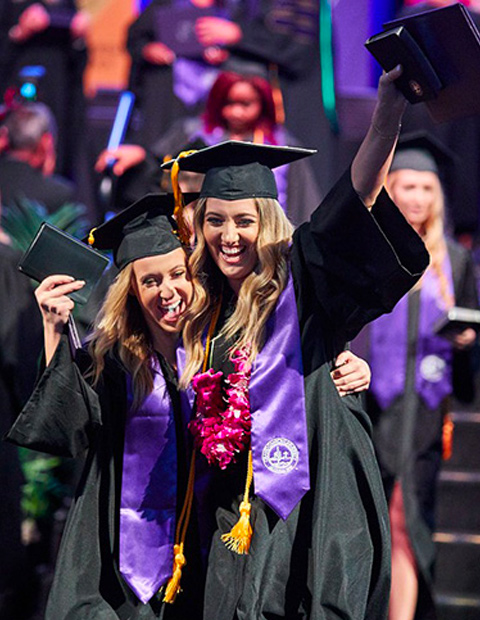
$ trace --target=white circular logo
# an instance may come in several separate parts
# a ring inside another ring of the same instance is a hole
[[[446,362],[441,357],[432,354],[425,357],[421,360],[420,365],[420,373],[422,377],[426,380],[430,382],[435,383],[439,382],[443,377],[446,367]]]
[[[264,447],[262,453],[262,460],[265,467],[275,474],[287,474],[295,468],[299,459],[299,451],[295,444],[287,438],[277,438],[269,441]]]

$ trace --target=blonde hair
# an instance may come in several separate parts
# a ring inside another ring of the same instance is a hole
[[[254,198],[259,215],[259,232],[256,244],[258,259],[256,267],[244,280],[240,289],[234,312],[222,328],[220,334],[226,339],[236,339],[230,351],[246,346],[250,347],[250,362],[254,359],[264,342],[266,323],[288,281],[289,247],[291,243],[293,228],[278,202],[269,198]],[[213,260],[206,245],[203,228],[207,199],[199,200],[195,213],[195,228],[197,235],[197,244],[190,258],[190,270],[193,278],[198,280],[202,286],[186,315],[183,337],[187,358],[186,366],[180,381],[181,387],[186,387],[195,373],[200,369],[204,355],[202,336],[211,319],[216,306],[220,301],[225,280],[219,269]]]
[[[443,268],[443,262],[447,253],[447,246],[445,234],[445,203],[444,196],[439,177],[433,172],[433,199],[427,219],[424,225],[424,234],[422,238],[430,255],[431,261],[428,269],[432,269],[438,279],[440,288],[440,293],[447,307],[452,307],[455,301],[448,289],[448,280]],[[387,190],[392,197],[395,191],[395,185],[402,170],[400,169],[390,173],[387,178]],[[416,288],[421,288],[423,278],[417,283]]]

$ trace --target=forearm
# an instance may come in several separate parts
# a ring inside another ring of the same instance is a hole
[[[393,82],[401,74],[401,70],[397,68],[386,74],[382,75],[379,85],[377,102],[369,129],[352,164],[352,182],[354,189],[367,207],[372,207],[383,186],[390,167],[401,126],[401,121],[406,105],[406,100],[396,89]]]

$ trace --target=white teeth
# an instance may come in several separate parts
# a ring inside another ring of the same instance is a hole
[[[180,305],[182,300],[181,299],[169,306],[166,306],[162,307],[162,310],[168,312],[174,312]]]
[[[234,256],[240,254],[243,250],[243,248],[236,248],[222,247],[222,252],[227,255],[232,256]]]

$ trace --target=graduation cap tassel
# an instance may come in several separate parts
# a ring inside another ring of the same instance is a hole
[[[188,246],[190,242],[190,232],[184,217],[184,205],[183,196],[179,185],[178,176],[180,171],[179,160],[181,158],[196,152],[195,150],[182,151],[175,160],[171,169],[171,176],[172,188],[174,196],[175,205],[173,214],[177,224],[178,230],[178,235],[181,241],[184,245]]]
[[[250,448],[248,459],[248,464],[247,477],[244,496],[243,500],[240,505],[240,518],[229,533],[223,534],[221,538],[228,548],[238,554],[248,554],[253,532],[250,522],[251,504],[249,500],[249,493],[251,484],[253,480],[253,473],[252,452]]]
[[[94,233],[96,229],[96,227],[95,227],[91,229],[88,236],[88,244],[90,245],[94,245],[95,241]]]

